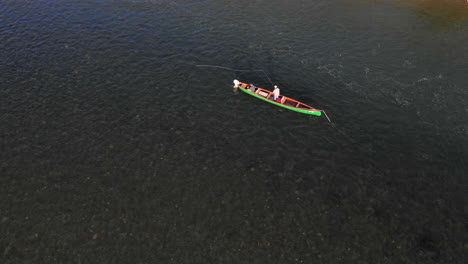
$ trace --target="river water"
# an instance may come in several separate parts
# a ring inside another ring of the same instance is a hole
[[[199,1],[191,0],[1,0],[0,7],[0,259],[2,263],[374,263],[466,263],[468,255],[468,77],[468,5],[462,1],[278,0]],[[232,88],[233,78],[272,90],[269,80],[260,72],[238,72],[197,66],[206,64],[246,70],[264,70],[283,94],[328,112],[332,125],[323,117],[308,116],[275,107]]]

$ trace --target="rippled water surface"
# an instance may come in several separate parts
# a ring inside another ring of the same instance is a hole
[[[320,0],[314,1],[114,0],[88,1],[58,0],[2,0],[0,6],[0,263],[428,263],[466,263],[468,252],[468,77],[468,5],[461,1],[417,0],[408,1]],[[233,78],[269,89],[273,86],[261,72],[235,72],[217,68],[196,67],[207,64],[239,69],[264,70],[284,94],[327,112],[333,124],[323,117],[307,116],[276,107],[231,88]]]

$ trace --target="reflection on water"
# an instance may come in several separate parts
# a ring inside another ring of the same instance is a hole
[[[431,26],[435,29],[442,30],[454,29],[459,28],[463,29],[462,23],[463,24],[468,22],[468,0],[415,0],[408,3],[413,6],[421,16],[425,18],[431,22]]]
[[[464,29],[463,23],[464,24],[468,23],[468,0],[401,0],[397,1],[398,5],[412,8],[422,17],[430,22],[432,27],[435,29],[441,30],[458,29],[456,28]],[[371,7],[382,6],[387,2],[380,0],[343,0],[344,7],[362,7],[366,6]]]

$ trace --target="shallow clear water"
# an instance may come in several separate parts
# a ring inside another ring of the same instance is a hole
[[[438,1],[298,1],[177,1],[122,0],[82,1],[5,1],[0,2],[0,232],[0,258],[3,263],[394,263],[465,263],[468,252],[467,160],[468,156],[468,61],[468,5],[455,1],[440,5]],[[232,89],[233,78],[271,89],[268,79],[259,72],[234,72],[220,69],[195,67],[203,63],[231,68],[265,70],[283,94],[328,112],[333,126],[323,117],[312,117],[281,109]]]

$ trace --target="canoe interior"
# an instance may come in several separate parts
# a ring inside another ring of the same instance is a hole
[[[308,105],[298,101],[282,95],[279,96],[276,101],[273,100],[274,96],[273,92],[256,86],[253,89],[250,85],[246,83],[240,83],[239,86],[243,91],[259,97],[261,97],[272,103],[289,109],[294,110],[305,113],[308,113],[316,115],[321,115],[320,110],[314,108]]]

